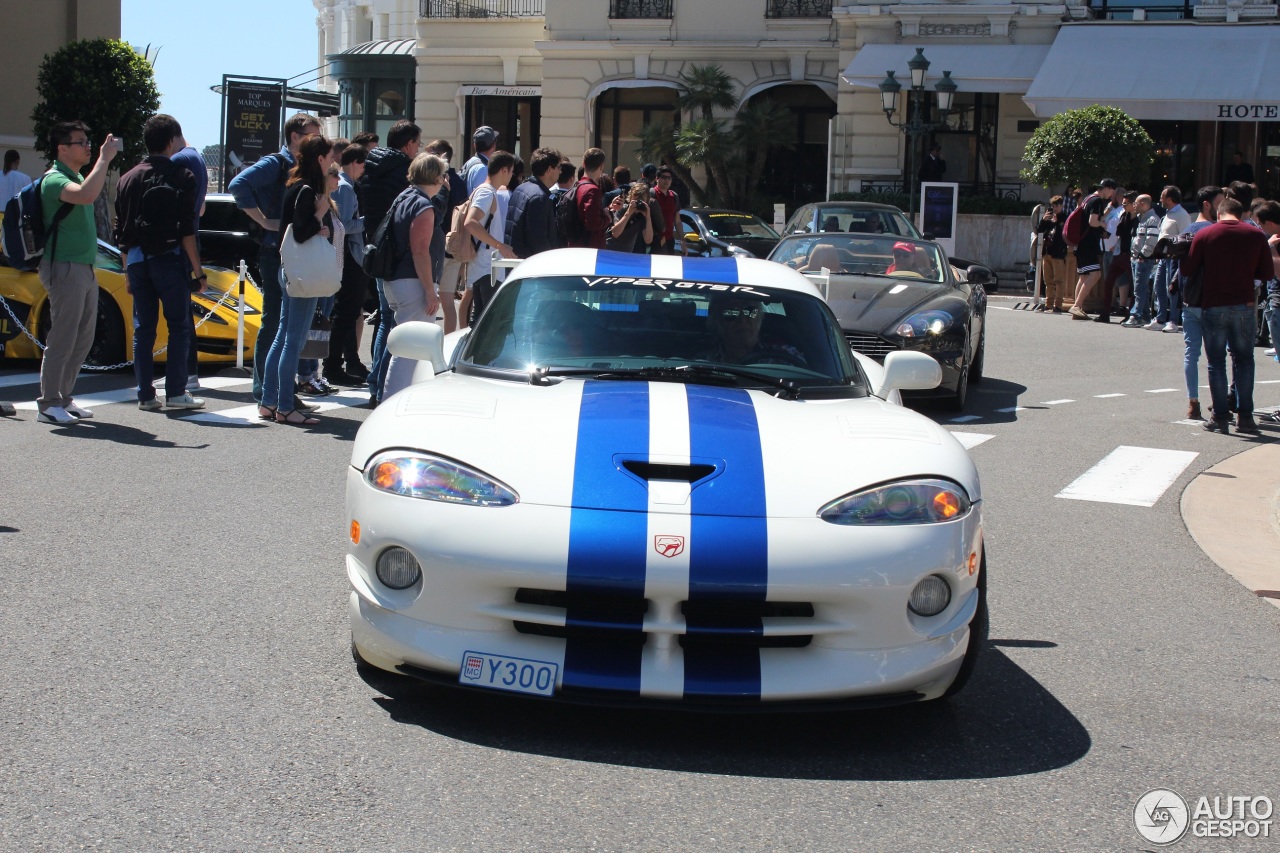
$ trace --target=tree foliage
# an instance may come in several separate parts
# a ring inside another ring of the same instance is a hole
[[[34,136],[51,162],[56,152],[48,146],[48,132],[56,122],[77,120],[85,122],[91,129],[95,143],[100,143],[109,132],[123,138],[126,144],[122,154],[113,161],[113,167],[123,169],[139,161],[146,154],[141,132],[145,121],[159,110],[160,94],[156,86],[151,62],[122,40],[100,39],[74,41],[45,56],[38,73],[37,90],[39,99],[32,115]]]
[[[1147,180],[1155,143],[1138,122],[1118,108],[1094,105],[1080,109],[1065,111],[1044,122],[1033,134],[1024,151],[1024,165],[1021,174],[1024,179],[1048,188],[1070,184],[1092,184],[1108,176],[1127,186],[1140,185]]]
[[[638,134],[641,152],[649,159],[669,163],[687,185],[697,204],[704,206],[714,205],[747,210],[752,210],[769,151],[791,141],[792,116],[785,107],[765,97],[742,107],[735,93],[733,79],[715,63],[693,66],[680,74],[676,108],[691,115],[689,119],[675,128],[667,121],[647,123]],[[705,168],[707,177],[705,185],[696,180],[692,170],[698,167]],[[732,122],[715,113],[734,109],[738,110]]]

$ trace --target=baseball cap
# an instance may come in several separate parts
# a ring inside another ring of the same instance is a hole
[[[1114,180],[1109,178],[1105,178],[1100,181],[1099,186],[1106,189],[1116,189],[1120,185]]]
[[[656,165],[652,163],[647,163],[642,166],[641,175],[647,179],[651,179],[656,175],[657,171]]]
[[[476,146],[482,149],[487,149],[493,146],[496,142],[499,136],[498,132],[488,125],[477,128],[473,134],[473,141]]]
[[[895,243],[891,249],[896,252],[899,251],[910,253],[915,253],[915,246],[909,243],[900,241]]]

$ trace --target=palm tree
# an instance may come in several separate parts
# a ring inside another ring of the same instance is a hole
[[[681,163],[677,155],[676,132],[671,123],[666,121],[652,121],[640,127],[637,138],[639,150],[646,160],[666,165],[673,170],[689,189],[698,206],[706,206],[708,191],[698,182],[689,168]]]
[[[793,116],[790,110],[771,98],[759,98],[744,106],[737,113],[733,132],[738,150],[745,154],[746,166],[737,173],[742,180],[739,186],[741,205],[744,209],[749,208],[750,200],[761,181],[768,153],[775,148],[787,146],[793,138]]]
[[[698,112],[703,119],[708,120],[713,119],[715,109],[732,110],[737,106],[738,100],[734,93],[734,81],[720,66],[713,63],[706,65],[695,65],[680,74],[679,95],[677,99],[677,108],[683,112]]]

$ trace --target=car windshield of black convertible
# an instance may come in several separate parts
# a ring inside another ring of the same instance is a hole
[[[667,281],[590,275],[541,277],[513,281],[501,289],[468,339],[457,365],[460,372],[507,373],[515,377],[593,376],[737,384],[746,387],[779,387],[797,396],[821,389],[836,390],[843,396],[862,396],[866,383],[827,305],[811,294],[761,286],[692,281]]]

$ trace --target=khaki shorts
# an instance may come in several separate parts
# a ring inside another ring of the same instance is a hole
[[[440,294],[451,294],[457,292],[462,272],[465,265],[461,262],[446,256],[437,289]]]

